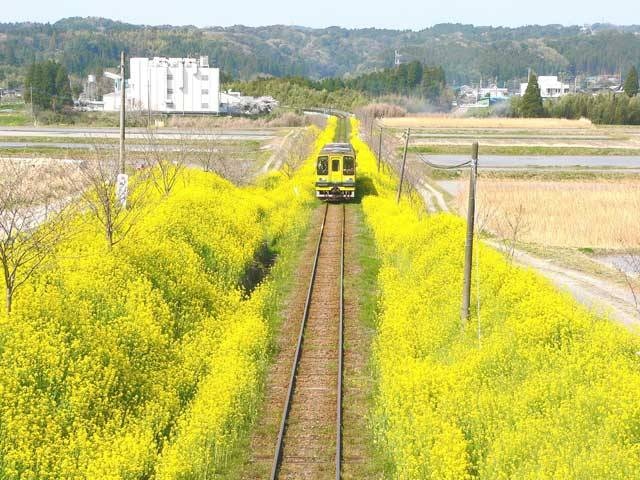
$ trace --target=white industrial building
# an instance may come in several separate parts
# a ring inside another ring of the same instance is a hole
[[[134,110],[170,113],[220,113],[220,73],[219,68],[210,67],[206,55],[198,58],[175,58],[155,57],[151,59],[145,58],[130,58],[130,78],[126,82],[126,110]],[[115,91],[103,96],[104,111],[120,111],[120,90],[122,83],[119,75],[104,73],[115,81]]]
[[[559,81],[557,76],[539,76],[537,78],[542,98],[557,98],[570,93],[570,85]],[[524,96],[528,83],[520,83],[520,94]]]

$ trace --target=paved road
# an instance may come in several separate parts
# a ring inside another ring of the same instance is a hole
[[[574,168],[627,169],[640,169],[640,156],[514,156],[492,155],[482,155],[479,160],[479,169],[527,169],[554,168]],[[434,163],[445,165],[454,165],[459,164],[469,159],[469,155],[423,155],[423,157]],[[412,160],[419,161],[419,155],[414,155]]]
[[[41,142],[4,142],[0,141],[0,150],[18,150],[26,148],[40,148],[63,149],[69,149],[84,150],[91,149],[96,145],[89,143]],[[126,147],[127,151],[168,151],[175,152],[184,150],[184,146],[167,144],[155,145],[151,148],[147,145],[133,144],[129,143]],[[210,151],[205,148],[199,148],[187,145],[188,151],[194,152],[199,151]],[[111,143],[106,145],[102,145],[98,144],[98,146],[106,148],[118,148],[118,143]],[[213,151],[217,151],[221,149],[213,149]]]
[[[160,129],[152,131],[156,139],[180,139],[186,136],[194,139],[229,140],[269,140],[278,134],[278,129],[264,128],[262,129],[213,129],[208,132],[196,131],[185,129]],[[119,130],[115,128],[61,127],[0,127],[0,137],[44,137],[67,138],[71,137],[78,138],[119,138]],[[149,136],[144,128],[127,128],[127,137],[144,139]]]

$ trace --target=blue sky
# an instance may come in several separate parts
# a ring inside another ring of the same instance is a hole
[[[279,24],[321,27],[336,25],[347,27],[376,27],[380,28],[421,29],[437,23],[452,22],[471,23],[477,25],[511,26],[558,23],[568,25],[601,22],[624,24],[640,24],[640,0],[621,0],[611,3],[593,0],[570,1],[546,0],[525,1],[491,0],[394,0],[390,1],[370,0],[322,0],[315,2],[300,0],[252,0],[234,1],[189,0],[162,2],[150,0],[110,0],[99,2],[88,0],[31,0],[27,1],[7,0],[0,14],[0,22],[23,21],[54,22],[61,18],[72,16],[101,16],[133,23],[182,25],[191,24],[199,26],[243,24],[253,26]]]

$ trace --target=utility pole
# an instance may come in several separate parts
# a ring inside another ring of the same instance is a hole
[[[151,113],[150,96],[151,92],[150,79],[150,71],[148,75],[147,90],[147,96],[148,116],[148,128],[150,128],[151,124]]]
[[[383,129],[384,128],[380,127],[379,139],[378,152],[378,160],[377,171],[380,172],[381,164],[382,144],[382,139]]]
[[[472,155],[470,175],[467,220],[467,228],[465,246],[465,254],[464,273],[461,315],[462,324],[464,325],[468,319],[470,314],[470,300],[472,261],[474,226],[475,214],[476,186],[479,142],[474,142],[472,146]]]
[[[119,149],[120,172],[117,176],[116,183],[116,196],[123,210],[127,208],[128,186],[128,176],[126,172],[125,141],[125,112],[126,100],[125,69],[125,54],[122,50],[121,55],[120,71],[121,81],[120,85],[121,91],[120,120],[120,151]]]
[[[405,133],[406,136],[402,163],[401,170],[400,180],[397,193],[396,203],[399,203],[401,196],[405,169],[407,153],[409,141],[410,133],[411,128],[408,128]]]
[[[120,84],[121,92],[120,119],[120,147],[119,151],[120,169],[121,174],[125,174],[125,107],[126,103],[125,82],[125,54],[123,50],[121,53],[120,72],[121,80]]]

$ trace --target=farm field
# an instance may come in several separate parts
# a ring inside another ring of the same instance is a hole
[[[459,310],[465,230],[462,220],[449,214],[424,215],[424,207],[408,197],[396,206],[394,178],[375,172],[375,160],[365,145],[355,140],[362,164],[366,164],[378,195],[364,197],[363,208],[373,233],[382,264],[379,275],[380,305],[373,357],[378,373],[378,391],[373,423],[380,444],[394,466],[392,478],[633,478],[638,469],[635,403],[630,391],[640,389],[640,372],[635,356],[638,337],[594,315],[554,288],[541,275],[517,267],[493,249],[481,244],[475,254],[481,269],[475,265],[470,320],[461,326]]]
[[[634,188],[640,172],[638,156],[604,155],[591,154],[587,156],[564,155],[560,152],[553,155],[494,155],[486,153],[485,137],[508,135],[508,131],[496,134],[487,129],[477,132],[480,143],[477,226],[495,248],[503,251],[513,262],[534,269],[589,308],[633,328],[637,327],[640,315],[637,302],[638,284],[638,242],[633,225],[636,197]],[[422,160],[442,165],[457,165],[469,159],[469,150],[464,154],[409,154],[405,176],[427,206],[428,211],[450,211],[465,215],[468,178],[461,170],[442,170],[429,167]],[[394,136],[385,140],[385,155],[396,158],[394,169],[398,170],[399,143],[397,129]],[[606,131],[618,132],[633,131],[634,127],[599,127]]]
[[[634,214],[637,204],[637,175],[591,173],[587,172],[563,175],[551,172],[501,175],[482,175],[478,181],[478,229],[516,262],[536,269],[560,288],[569,292],[583,304],[626,325],[637,328],[640,317],[636,300],[638,288],[638,250],[639,240],[636,234]],[[455,180],[441,180],[433,183],[451,196],[451,209],[465,215],[467,182]]]
[[[236,183],[246,184],[269,170],[279,168],[285,163],[300,163],[300,158],[292,159],[289,150],[296,150],[299,157],[306,154],[300,151],[300,142],[305,143],[304,136],[305,129],[298,127],[262,127],[260,122],[229,122],[219,118],[218,125],[230,128],[217,130],[204,129],[203,125],[186,123],[179,128],[146,129],[140,128],[129,130],[127,136],[127,149],[129,159],[138,166],[146,165],[150,157],[171,156],[181,163],[214,171]],[[117,154],[119,135],[118,130],[106,128],[50,127],[36,128],[32,127],[10,128],[0,128],[0,159],[25,160],[36,159],[62,163],[70,161],[83,162],[91,159],[96,152]]]
[[[638,155],[640,151],[640,127],[597,126],[586,120],[491,118],[463,118],[435,116],[431,117],[413,117],[389,118],[381,120],[381,126],[396,131],[412,127],[411,149],[415,152],[430,154],[468,154],[471,141],[480,140],[481,154],[488,155],[540,156],[549,155],[567,156],[580,155]]]
[[[636,213],[640,207],[640,178],[635,177],[612,180],[569,180],[561,181],[526,179],[505,179],[482,176],[478,182],[478,215],[482,228],[503,238],[514,234],[514,230],[519,223],[520,232],[516,232],[519,241],[553,247],[622,250],[640,247],[640,238],[636,227]],[[465,216],[467,206],[468,184],[463,181],[455,184],[461,187],[456,189],[455,202],[456,210]]]
[[[253,470],[252,455],[270,461],[269,446],[256,450],[255,435],[272,405],[268,400],[270,368],[291,368],[277,363],[278,341],[290,335],[282,316],[292,298],[306,294],[295,275],[311,247],[304,240],[319,203],[313,198],[314,152],[332,139],[337,125],[334,120],[317,136],[312,152],[296,167],[284,163],[243,188],[198,168],[187,168],[169,192],[152,176],[147,200],[131,207],[138,214],[120,228],[121,240],[109,247],[101,223],[87,211],[79,211],[71,225],[79,232],[58,242],[49,261],[17,291],[11,314],[0,312],[0,471],[4,479],[37,478],[42,476],[121,479],[260,478],[265,470]],[[369,295],[347,305],[347,312],[367,327],[346,329],[345,464],[345,478],[443,479],[546,478],[631,478],[640,469],[637,398],[640,393],[639,337],[578,304],[533,271],[520,268],[485,242],[476,243],[471,318],[461,324],[459,313],[465,224],[459,217],[445,213],[427,214],[411,189],[395,204],[397,178],[385,168],[378,173],[375,156],[358,136],[358,121],[352,120],[351,139],[358,152],[360,196],[348,209],[353,239],[347,269],[352,275],[346,287]],[[639,180],[627,176],[620,182],[580,178],[566,181],[566,192],[548,179],[482,178],[508,213],[516,189],[531,203],[552,202],[558,219],[608,200],[606,214],[635,205],[627,203]],[[542,238],[571,243],[570,227],[545,230],[542,222],[534,224]],[[586,204],[571,204],[565,196],[583,188]],[[624,229],[631,218],[621,217],[610,226]],[[597,232],[612,237],[604,225]]]

